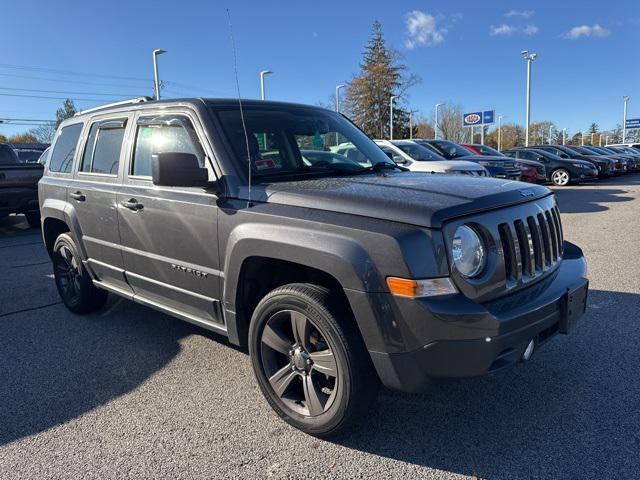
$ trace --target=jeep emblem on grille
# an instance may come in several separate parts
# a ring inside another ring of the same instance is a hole
[[[525,189],[527,190],[520,190],[520,194],[524,197],[531,197],[535,195],[534,191],[530,189]]]

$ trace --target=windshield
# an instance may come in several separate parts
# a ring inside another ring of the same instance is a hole
[[[26,149],[20,149],[16,150],[20,163],[37,163],[39,159],[43,152],[42,150]]]
[[[234,106],[212,107],[235,154],[235,159],[242,171],[246,170],[247,157],[250,161],[252,177],[257,179],[299,176],[326,176],[338,173],[349,174],[362,172],[376,164],[387,164],[395,169],[395,165],[378,146],[344,117],[333,112],[315,108],[262,105],[251,105],[243,108],[244,117],[248,138],[245,137],[239,109]],[[247,142],[249,153],[247,156]]]
[[[428,141],[428,144],[435,148],[445,159],[450,159],[468,156],[473,153],[463,147],[452,142],[439,140]]]
[[[393,144],[413,159],[417,161],[441,161],[445,159],[434,152],[421,145],[415,144],[404,144],[406,143],[399,144],[395,143]]]
[[[595,152],[592,151],[586,148],[587,147],[572,146],[571,149],[585,155],[594,155]]]
[[[497,156],[506,156],[494,148],[493,148],[486,145],[474,145],[475,148],[479,150],[482,155]]]

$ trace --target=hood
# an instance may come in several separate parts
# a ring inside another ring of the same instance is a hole
[[[457,175],[433,175],[416,172],[390,172],[386,173],[331,177],[327,178],[257,184],[252,187],[252,201],[331,211],[433,228],[441,228],[443,223],[449,219],[479,212],[531,201],[550,195],[551,191],[545,187],[500,179]],[[246,199],[246,190],[242,190],[241,198]]]

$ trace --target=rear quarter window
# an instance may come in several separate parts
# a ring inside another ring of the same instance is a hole
[[[53,172],[68,173],[71,171],[76,148],[83,126],[82,122],[62,128],[59,135],[52,152],[49,164],[49,170]]]

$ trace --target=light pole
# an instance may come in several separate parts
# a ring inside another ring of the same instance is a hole
[[[398,98],[398,96],[394,95],[390,96],[390,140],[393,140],[393,103],[396,98]]]
[[[594,133],[596,132],[592,132],[591,135],[591,146],[593,146],[594,142]]]
[[[584,133],[581,132],[581,146],[584,146],[584,137],[585,137]]]
[[[438,110],[440,106],[444,105],[444,103],[437,103],[435,106],[435,116],[434,135],[434,139],[438,140],[438,133],[439,129],[438,124]]]
[[[154,80],[155,96],[156,100],[160,100],[160,86],[158,70],[157,57],[159,55],[166,53],[166,51],[161,49],[155,49],[152,53],[153,58],[154,74]]]
[[[608,134],[605,138],[605,144],[608,144],[609,142],[609,136]]]
[[[340,85],[336,85],[335,89],[336,105],[336,112],[338,112],[339,114],[340,108],[340,100],[339,93],[341,88],[345,87],[345,85],[343,84],[338,84]]]
[[[629,100],[629,96],[624,96],[623,99],[624,103],[623,116],[623,134],[622,143],[626,143],[626,130],[627,110],[627,105]]]
[[[526,115],[525,142],[525,146],[529,147],[529,137],[530,115],[531,88],[531,65],[537,56],[537,53],[530,53],[526,50],[520,53],[527,62],[527,79],[526,102]]]
[[[498,150],[501,151],[501,128],[502,120],[503,116],[499,114],[498,119]]]
[[[562,133],[562,144],[565,145],[566,145],[566,134],[567,128],[563,128]]]
[[[413,112],[411,109],[409,112],[409,133],[410,139],[413,139],[413,130],[412,132],[413,127],[412,116]]]
[[[602,139],[603,135],[601,132],[599,135],[599,147],[602,147]]]
[[[343,84],[338,84],[340,85],[336,85],[335,90],[336,112],[339,113],[340,111],[340,100],[339,93],[341,88],[345,87],[345,85]],[[339,134],[337,131],[335,135],[336,146],[339,145]]]
[[[265,75],[270,74],[274,73],[273,72],[269,70],[263,70],[261,71],[260,72],[260,80],[261,96],[261,100],[265,100],[265,86],[264,79]]]
[[[548,144],[551,144],[551,139],[552,135],[553,125],[550,125],[549,127],[549,131]]]

